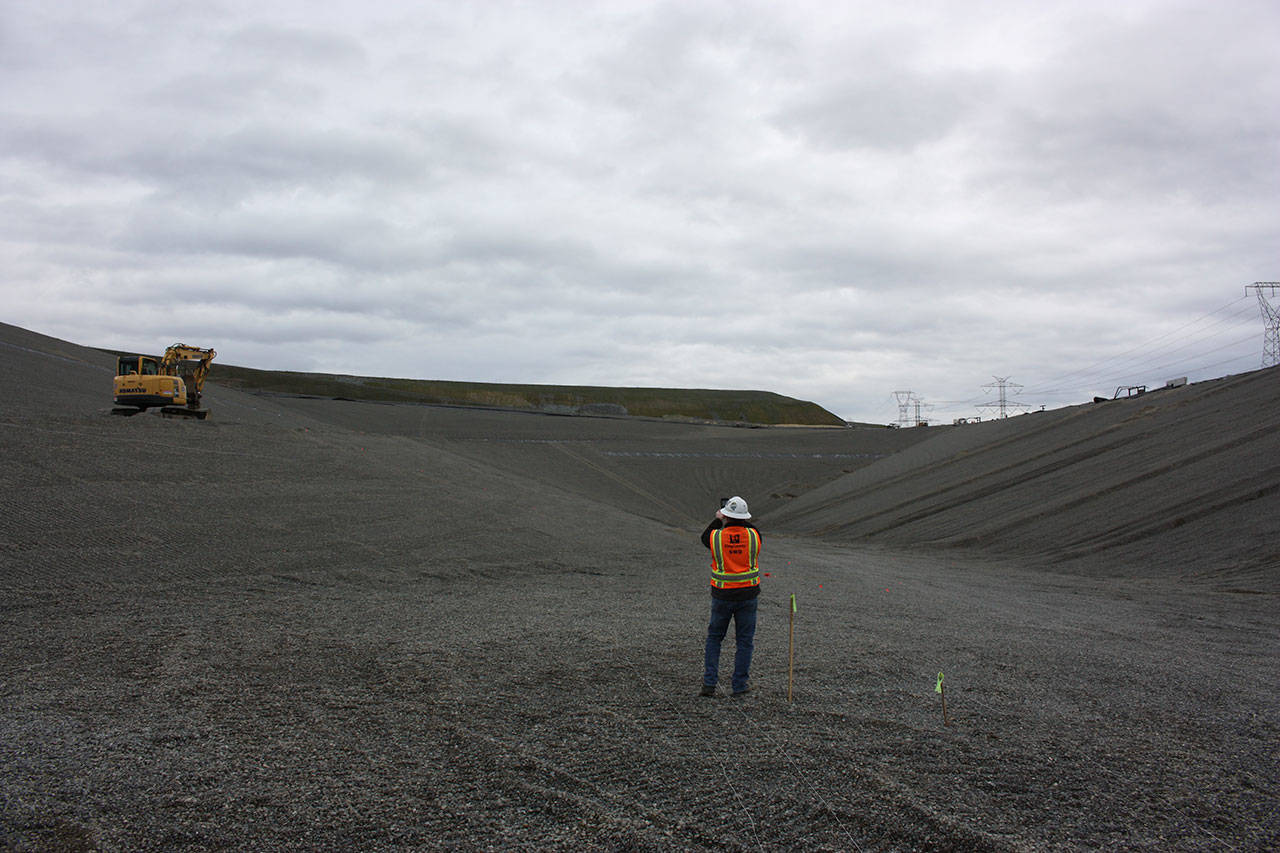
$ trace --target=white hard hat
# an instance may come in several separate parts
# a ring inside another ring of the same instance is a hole
[[[724,505],[721,509],[721,513],[725,516],[737,519],[747,519],[751,518],[747,503],[744,499],[738,496],[734,496],[726,501]]]

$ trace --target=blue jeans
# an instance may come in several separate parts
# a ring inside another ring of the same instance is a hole
[[[735,622],[736,653],[732,684],[732,691],[737,693],[747,689],[757,617],[757,597],[741,601],[730,601],[712,598],[710,620],[706,639],[704,685],[713,687],[717,684],[721,646],[731,619]]]

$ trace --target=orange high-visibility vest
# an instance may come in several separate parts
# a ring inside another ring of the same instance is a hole
[[[759,533],[755,529],[735,526],[713,530],[710,537],[711,561],[711,586],[722,589],[729,589],[759,586],[758,556],[761,544]]]

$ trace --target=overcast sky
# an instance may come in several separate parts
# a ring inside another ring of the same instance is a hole
[[[492,2],[0,0],[0,320],[87,345],[157,351],[176,341],[217,348],[220,362],[264,368],[478,381],[764,389],[811,400],[853,421],[897,421],[896,391],[914,391],[934,421],[989,414],[998,376],[1031,408],[1081,402],[1124,385],[1219,376],[1260,366],[1265,322],[1246,284],[1280,278],[1280,5],[1272,0],[1046,2]]]

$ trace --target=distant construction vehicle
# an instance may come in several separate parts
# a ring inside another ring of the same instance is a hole
[[[140,355],[120,355],[117,359],[116,375],[113,381],[114,400],[116,407],[111,411],[115,414],[132,415],[150,408],[160,408],[162,415],[203,419],[208,416],[208,410],[200,406],[202,387],[216,353],[213,349],[203,349],[178,343],[168,347],[161,359]]]

